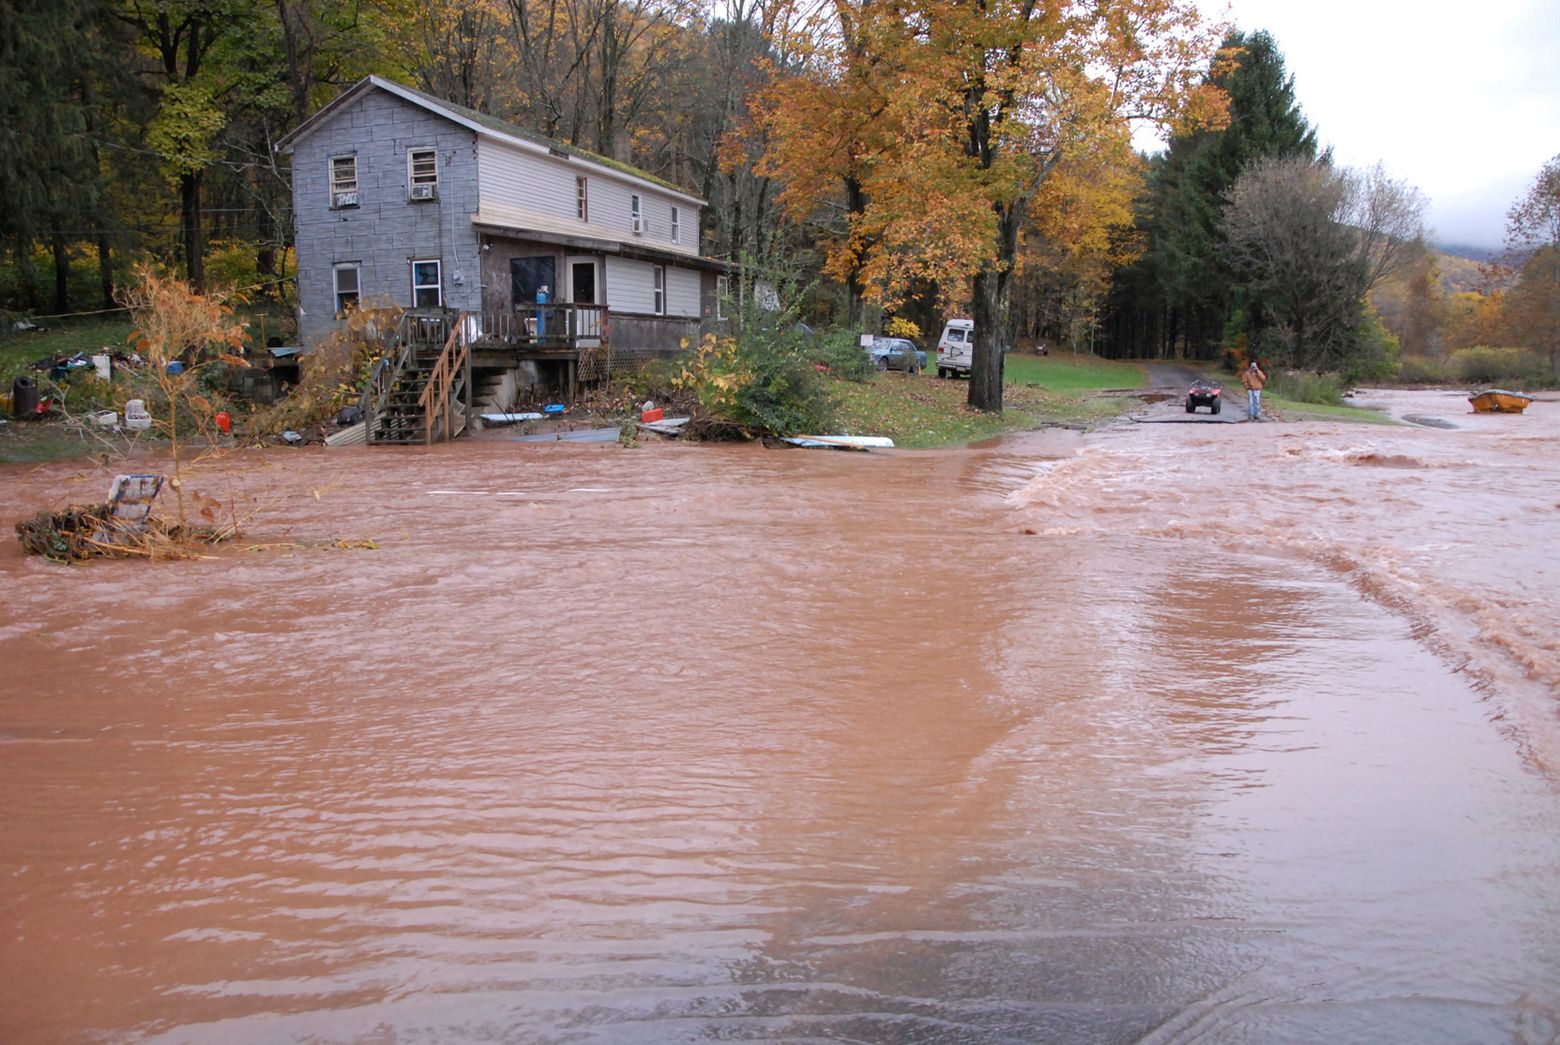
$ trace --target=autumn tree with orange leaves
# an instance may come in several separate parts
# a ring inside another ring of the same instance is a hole
[[[800,55],[797,62],[755,99],[754,116],[772,143],[762,162],[785,185],[783,201],[794,218],[807,218],[831,203],[842,211],[842,229],[828,246],[828,272],[860,286],[865,296],[891,306],[920,281],[937,285],[945,312],[970,304],[977,334],[968,402],[979,410],[1002,410],[1003,355],[1012,343],[1011,291],[1037,211],[1065,198],[1045,191],[1071,158],[1116,154],[1127,162],[1131,120],[1151,120],[1181,127],[1222,118],[1223,96],[1202,77],[1217,47],[1218,27],[1204,25],[1188,0],[1124,0],[1110,5],[1059,0],[914,0],[891,4],[868,0],[837,0],[825,5],[791,0],[777,22],[791,35],[778,50]]]

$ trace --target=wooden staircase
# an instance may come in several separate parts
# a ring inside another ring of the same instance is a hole
[[[402,315],[383,358],[375,365],[362,399],[368,444],[425,445],[452,439],[466,428],[474,401],[470,359],[470,325],[467,314],[444,310],[409,310]]]

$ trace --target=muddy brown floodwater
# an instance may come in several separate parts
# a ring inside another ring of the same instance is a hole
[[[205,562],[58,567],[1,548],[0,693],[0,1040],[633,1042],[1543,1041],[1560,1034],[1560,451],[1560,403],[1538,402],[1522,417],[1474,417],[1450,394],[1382,393],[1390,412],[1455,422],[1455,430],[1304,424],[1122,424],[1093,435],[1048,432],[952,452],[853,454],[732,447],[533,446],[491,438],[427,450],[271,451],[208,467],[191,486],[263,506],[242,543]],[[106,474],[56,465],[0,470],[0,520],[102,495]],[[372,538],[377,551],[322,548],[333,538]]]

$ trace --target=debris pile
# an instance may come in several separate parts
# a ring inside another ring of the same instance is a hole
[[[83,561],[92,557],[116,553],[118,549],[97,538],[110,526],[111,510],[109,504],[71,506],[58,511],[41,511],[31,519],[18,522],[15,528],[25,553],[43,556],[55,562]]]
[[[192,557],[195,546],[216,544],[226,539],[232,532],[209,528],[182,528],[155,518],[132,524],[115,518],[110,504],[70,506],[56,511],[42,510],[30,519],[17,523],[15,529],[24,551],[60,563],[83,562],[94,558],[135,557],[154,559]]]
[[[219,543],[234,535],[234,529],[183,527],[151,517],[152,502],[163,487],[163,475],[124,475],[116,477],[106,504],[74,505],[58,510],[44,510],[16,524],[16,534],[25,552],[63,563],[80,562],[102,557],[187,558],[194,556],[196,546]]]

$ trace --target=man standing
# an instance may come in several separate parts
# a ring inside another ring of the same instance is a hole
[[[1261,417],[1260,402],[1261,391],[1265,384],[1266,376],[1259,366],[1257,361],[1253,357],[1247,369],[1242,375],[1242,382],[1248,393],[1248,418],[1252,421],[1259,421]]]

